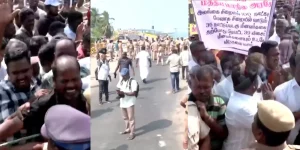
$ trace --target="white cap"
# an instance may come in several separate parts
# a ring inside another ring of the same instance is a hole
[[[58,6],[61,4],[60,0],[45,0],[44,5]]]

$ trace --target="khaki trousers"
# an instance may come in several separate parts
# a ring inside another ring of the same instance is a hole
[[[131,135],[134,134],[135,130],[135,122],[134,109],[134,105],[128,108],[120,108],[122,109],[122,113],[124,121],[125,121],[125,131],[129,132],[127,131],[129,131]]]

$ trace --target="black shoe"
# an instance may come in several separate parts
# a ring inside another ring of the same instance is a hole
[[[147,83],[146,79],[144,79],[142,80],[145,85]]]

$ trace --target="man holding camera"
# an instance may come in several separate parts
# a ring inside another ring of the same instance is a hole
[[[134,131],[135,129],[135,122],[134,111],[134,107],[138,93],[139,86],[137,82],[137,81],[130,77],[128,68],[122,68],[120,72],[120,74],[122,77],[121,81],[117,84],[117,92],[120,98],[120,106],[122,110],[123,117],[125,122],[125,131],[119,133],[122,134],[130,134],[130,136],[128,138],[128,140],[133,140],[135,137]]]

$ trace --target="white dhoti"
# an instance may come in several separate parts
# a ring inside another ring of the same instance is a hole
[[[149,67],[145,67],[141,66],[139,67],[140,71],[140,76],[142,80],[145,79],[147,79],[149,72]]]

